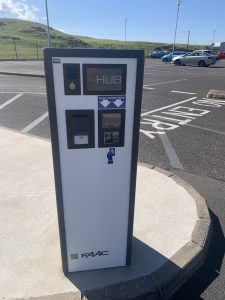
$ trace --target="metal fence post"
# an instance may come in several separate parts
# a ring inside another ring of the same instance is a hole
[[[39,59],[38,46],[37,40],[36,42],[36,47],[37,59]]]
[[[16,43],[16,39],[12,39],[14,40],[14,47],[15,51],[16,61],[18,59],[17,48]]]

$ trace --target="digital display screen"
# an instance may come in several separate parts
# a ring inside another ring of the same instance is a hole
[[[121,114],[119,113],[103,113],[102,116],[102,128],[105,129],[120,129],[121,125]]]
[[[90,94],[94,95],[103,94],[125,94],[126,90],[126,65],[101,65],[103,64],[95,65],[87,65],[83,64],[84,84],[84,94]]]

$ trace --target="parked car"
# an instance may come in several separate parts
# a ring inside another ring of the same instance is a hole
[[[204,53],[214,55],[214,53],[210,50],[206,50],[202,49],[204,50],[196,50],[192,52],[195,53]]]
[[[190,65],[197,66],[208,67],[208,66],[216,63],[216,56],[211,54],[194,52],[193,53],[189,53],[183,56],[179,56],[175,57],[172,59],[172,63],[179,66],[182,65]]]
[[[149,54],[148,57],[149,58],[161,58],[169,52],[165,51],[154,51],[154,52]]]
[[[217,54],[217,60],[221,59],[225,59],[225,52],[221,51],[220,50]]]
[[[172,52],[167,54],[162,57],[162,61],[165,62],[171,62],[172,58],[174,58],[176,56],[181,56],[186,54],[186,52],[180,51],[174,51],[172,54]]]

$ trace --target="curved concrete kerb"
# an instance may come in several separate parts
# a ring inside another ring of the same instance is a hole
[[[216,90],[213,89],[209,90],[209,91],[207,95],[207,99],[208,97],[209,99],[212,98],[221,99],[225,99],[225,90]]]
[[[139,299],[143,296],[148,296],[148,299],[168,299],[193,272],[203,263],[207,248],[211,223],[207,207],[203,198],[191,187],[179,178],[171,173],[145,165],[139,165],[138,168],[132,261],[131,265],[126,267],[74,273],[66,277],[62,274],[55,199],[51,152],[51,147],[48,141],[27,135],[0,128],[0,138],[1,142],[0,153],[0,180],[1,184],[0,195],[0,256],[0,299],[55,299],[86,299],[90,300],[113,299]]]
[[[136,206],[135,213],[134,236],[140,239],[166,258],[170,258],[182,247],[188,242],[189,242],[197,219],[197,213],[195,201],[191,195],[181,186],[175,183],[173,179],[164,175],[156,169],[151,169],[140,164],[138,168],[137,179]]]

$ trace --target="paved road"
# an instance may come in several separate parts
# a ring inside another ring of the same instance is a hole
[[[0,71],[3,72],[12,72],[16,73],[19,72],[26,74],[31,74],[36,73],[34,74],[40,75],[44,74],[44,69],[43,62],[41,61],[0,61]]]
[[[224,158],[225,146],[225,100],[217,101],[210,101],[205,98],[209,89],[224,89],[225,63],[221,62],[216,66],[207,68],[189,67],[177,67],[170,64],[164,64],[157,60],[147,60],[145,66],[145,75],[143,95],[139,157],[139,161],[157,165],[163,168],[177,173],[196,188],[206,199],[211,212],[214,226],[214,233],[208,258],[205,264],[173,298],[173,300],[203,299],[208,300],[225,300],[224,284],[225,280],[225,264],[223,260],[225,247],[224,237],[225,227],[225,208],[224,204],[225,194],[225,162]],[[9,76],[0,75],[0,125],[30,134],[49,139],[50,135],[47,104],[44,79],[40,78]],[[38,72],[42,72],[43,65],[38,61],[36,67],[34,62],[23,64],[22,62],[15,65],[15,69],[24,68],[31,70],[37,68]],[[12,62],[8,68],[13,68]],[[8,63],[4,62],[6,69]]]

